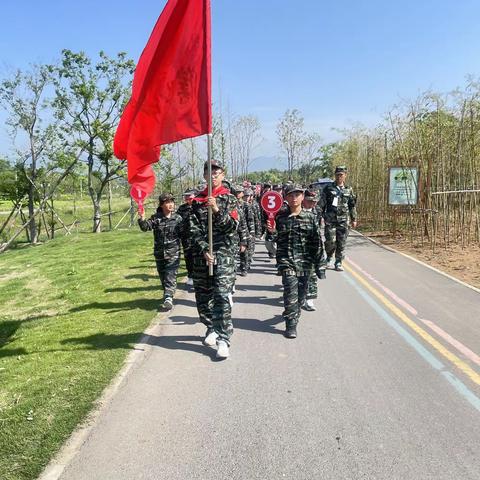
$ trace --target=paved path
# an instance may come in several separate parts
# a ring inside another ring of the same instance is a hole
[[[327,280],[319,282],[318,312],[303,312],[296,341],[283,338],[280,279],[262,248],[256,256],[251,275],[245,278],[238,277],[231,358],[217,363],[214,350],[201,345],[204,327],[197,323],[192,292],[179,299],[169,318],[160,320],[158,330],[147,338],[150,346],[123,383],[76,456],[61,476],[62,480],[187,479],[292,479],[479,480],[480,474],[480,294],[402,256],[377,246],[360,236],[351,235],[345,273],[329,271]]]

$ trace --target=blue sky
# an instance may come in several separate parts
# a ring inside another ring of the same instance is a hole
[[[356,121],[372,126],[381,120],[382,114],[401,99],[412,99],[426,89],[445,93],[465,84],[466,74],[480,75],[480,0],[405,0],[394,2],[375,0],[212,0],[213,40],[213,94],[237,114],[256,114],[262,123],[265,140],[254,154],[275,156],[279,153],[275,135],[275,125],[287,108],[297,108],[304,114],[307,130],[319,132],[327,142],[339,137],[331,128],[343,128]],[[0,78],[17,68],[26,68],[30,62],[54,62],[62,48],[82,50],[93,56],[102,49],[111,54],[124,50],[136,61],[166,0],[83,0],[78,2],[61,0],[24,0],[15,2],[3,1],[0,23]],[[4,129],[0,125],[0,155],[9,148]]]

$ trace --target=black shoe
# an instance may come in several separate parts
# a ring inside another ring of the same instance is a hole
[[[241,270],[239,273],[239,275],[243,277],[247,276],[247,272],[245,270]]]
[[[297,337],[297,333],[296,326],[289,326],[291,327],[287,327],[284,334],[286,338],[288,338],[293,339]]]
[[[336,263],[335,261],[335,270],[338,271],[343,271],[344,269],[342,265],[342,262],[341,261],[337,261]]]

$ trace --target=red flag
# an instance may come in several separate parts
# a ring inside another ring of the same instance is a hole
[[[123,113],[114,138],[114,153],[118,159],[127,159],[129,184],[149,195],[153,189],[156,180],[151,165],[159,160],[161,145],[212,132],[211,107],[211,35],[210,0],[169,0],[159,18],[137,65],[132,86],[132,96]]]

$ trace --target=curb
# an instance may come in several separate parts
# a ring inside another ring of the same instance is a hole
[[[389,251],[398,254],[415,262],[441,275],[478,293],[480,293],[480,289],[472,285],[462,281],[457,278],[450,275],[445,272],[434,267],[412,256],[395,249],[389,246],[385,245],[362,233],[356,230],[354,232],[361,236],[365,238],[376,245]]]
[[[37,480],[58,480],[64,472],[65,468],[69,465],[85,442],[101,416],[110,404],[118,391],[135,366],[152,350],[152,346],[148,342],[148,338],[152,335],[160,333],[167,324],[163,322],[157,323],[161,320],[168,320],[168,316],[171,312],[165,312],[157,313],[133,349],[127,356],[125,361],[119,372],[105,389],[99,399],[95,401],[92,411],[87,416],[83,422],[73,432],[50,462],[48,464],[40,475]],[[177,293],[177,298],[183,298],[187,292],[184,289]],[[185,284],[184,280],[178,284]]]

